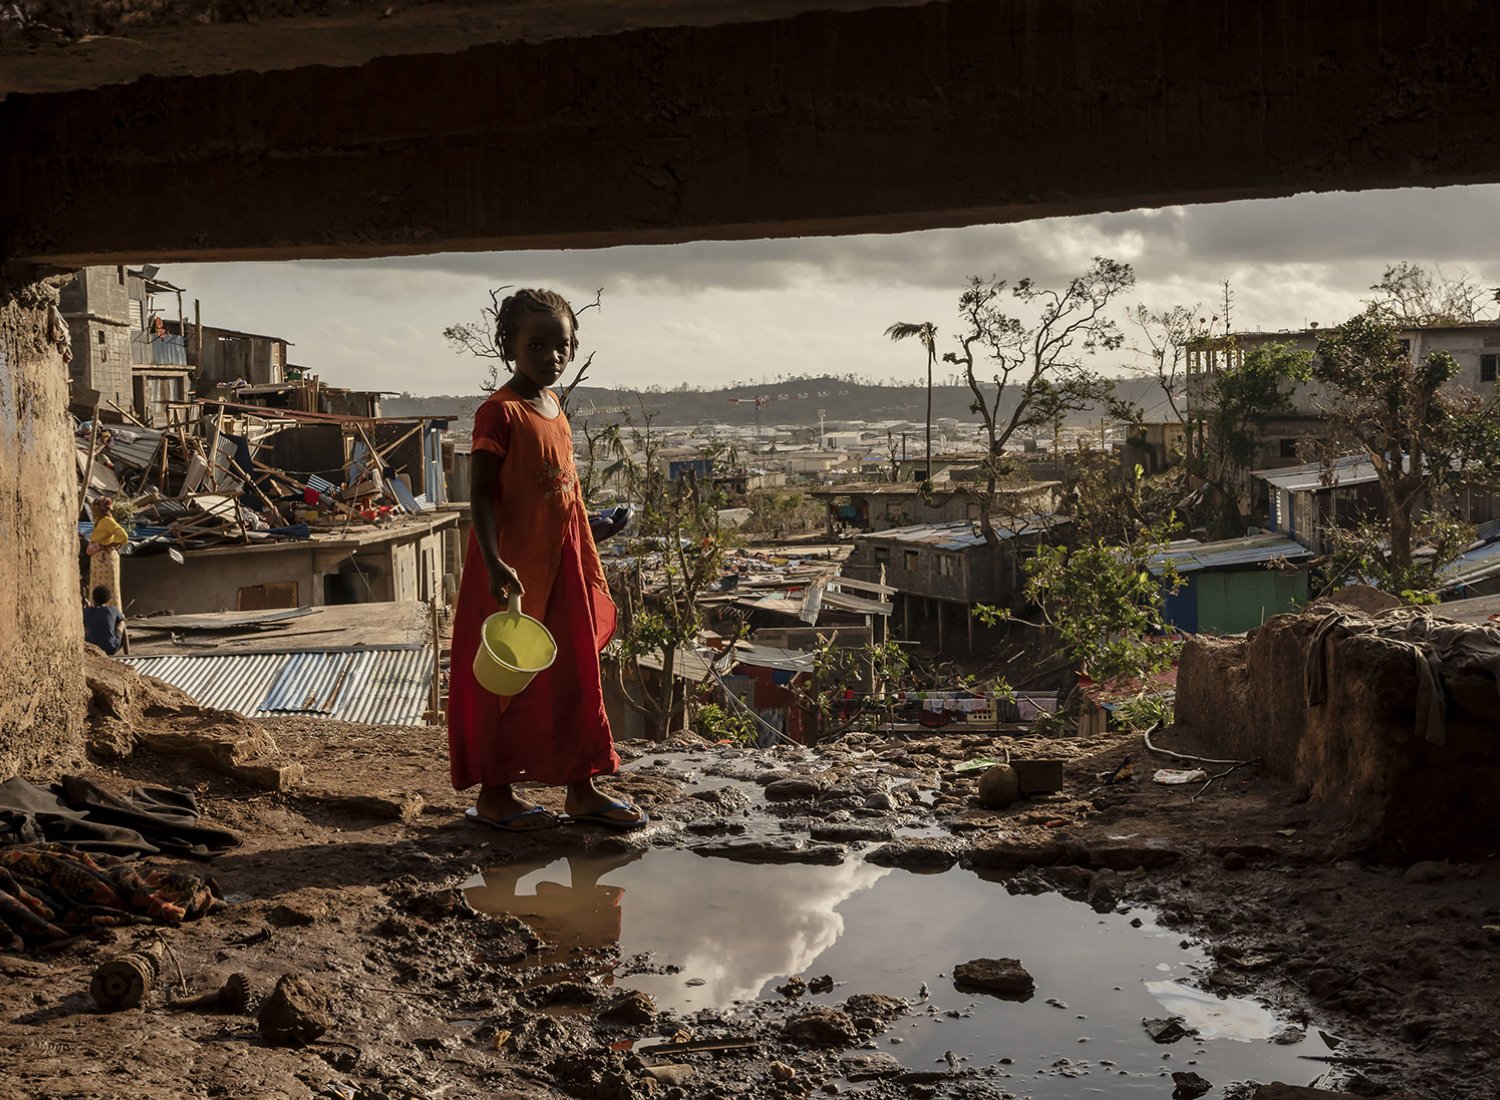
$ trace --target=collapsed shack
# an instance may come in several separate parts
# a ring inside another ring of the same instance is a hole
[[[75,432],[84,505],[100,496],[123,497],[133,501],[136,521],[146,529],[132,543],[168,542],[185,547],[306,537],[311,530],[330,530],[380,522],[393,514],[417,515],[447,502],[440,436],[445,420],[392,420],[261,408],[224,402],[200,402],[175,408],[170,428],[101,424],[97,419],[78,423]]]
[[[101,423],[99,417],[76,425],[82,510],[103,496],[115,500],[114,515],[130,532],[123,562],[125,610],[133,618],[150,613],[244,610],[407,599],[427,601],[445,594],[444,573],[456,571],[456,518],[448,507],[441,418],[385,419],[263,408],[224,401],[175,406],[169,427]],[[79,522],[80,547],[93,534],[92,522]]]
[[[1201,736],[1236,758],[1259,758],[1270,772],[1305,789],[1320,812],[1344,824],[1351,844],[1393,861],[1452,857],[1492,850],[1500,810],[1500,627],[1451,621],[1425,609],[1397,608],[1371,614],[1321,603],[1307,614],[1280,616],[1242,637],[1195,637],[1187,643],[1181,660],[1176,709],[1178,729]]]

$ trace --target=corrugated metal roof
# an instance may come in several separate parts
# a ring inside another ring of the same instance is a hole
[[[984,536],[976,520],[956,520],[894,528],[859,536],[857,540],[889,540],[933,545],[946,550],[961,550],[984,545]],[[1008,539],[1020,534],[1038,533],[1070,522],[1067,518],[1055,515],[1033,514],[1013,517],[993,517],[991,523],[1000,539]]]
[[[1451,591],[1489,578],[1500,572],[1500,540],[1470,550],[1444,568],[1441,573],[1442,591]]]
[[[295,713],[376,725],[420,725],[427,708],[433,670],[433,655],[430,647],[293,653],[125,658],[125,662],[143,674],[154,676],[179,687],[203,706],[234,711],[248,717]]]
[[[1346,487],[1374,482],[1378,477],[1373,463],[1363,455],[1347,456],[1334,461],[1329,482],[1324,483],[1324,465],[1316,463],[1282,469],[1257,471],[1254,476],[1261,478],[1276,488],[1292,492],[1315,491],[1326,488]]]
[[[1161,574],[1163,563],[1170,561],[1179,573],[1265,564],[1276,559],[1300,560],[1311,556],[1311,551],[1300,544],[1280,536],[1254,536],[1206,543],[1172,543],[1165,552],[1153,556],[1147,565],[1153,574]]]

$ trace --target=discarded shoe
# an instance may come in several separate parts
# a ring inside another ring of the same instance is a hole
[[[560,821],[559,817],[543,806],[538,805],[500,819],[496,819],[480,816],[475,807],[468,807],[465,811],[466,818],[472,822],[504,832],[515,833],[528,833],[559,826]]]
[[[572,823],[597,825],[620,832],[634,831],[647,825],[651,820],[645,811],[621,801],[611,801],[597,810],[582,814],[569,814],[566,820]],[[640,816],[632,819],[610,816],[613,811],[635,812]]]

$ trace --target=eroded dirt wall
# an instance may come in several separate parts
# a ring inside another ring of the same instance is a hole
[[[1388,637],[1355,636],[1336,639],[1319,650],[1327,686],[1326,700],[1308,707],[1304,688],[1309,653],[1321,615],[1280,615],[1244,638],[1194,638],[1185,648],[1178,679],[1177,726],[1227,758],[1262,760],[1267,771],[1306,790],[1311,808],[1345,828],[1350,844],[1389,859],[1446,858],[1492,849],[1495,832],[1500,829],[1500,710],[1493,677],[1472,662],[1443,669],[1448,704],[1441,744],[1420,737],[1416,724],[1418,677],[1412,648]]]
[[[0,779],[16,773],[50,773],[79,756],[85,703],[81,667],[82,629],[74,520],[77,492],[71,426],[66,410],[67,368],[49,327],[48,308],[55,300],[56,288],[48,283],[0,284],[0,671]]]

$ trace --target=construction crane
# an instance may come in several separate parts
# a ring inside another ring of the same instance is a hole
[[[756,435],[759,439],[763,434],[763,407],[772,399],[766,395],[760,395],[752,398],[744,398],[732,397],[728,399],[731,403],[739,404],[744,403],[754,403]]]
[[[832,391],[785,393],[774,395],[763,394],[752,397],[729,397],[728,401],[735,404],[753,403],[755,407],[755,421],[757,438],[763,435],[763,407],[773,401],[801,400],[816,398],[826,398],[832,396],[843,396],[848,394],[849,390],[839,390],[836,394]]]

